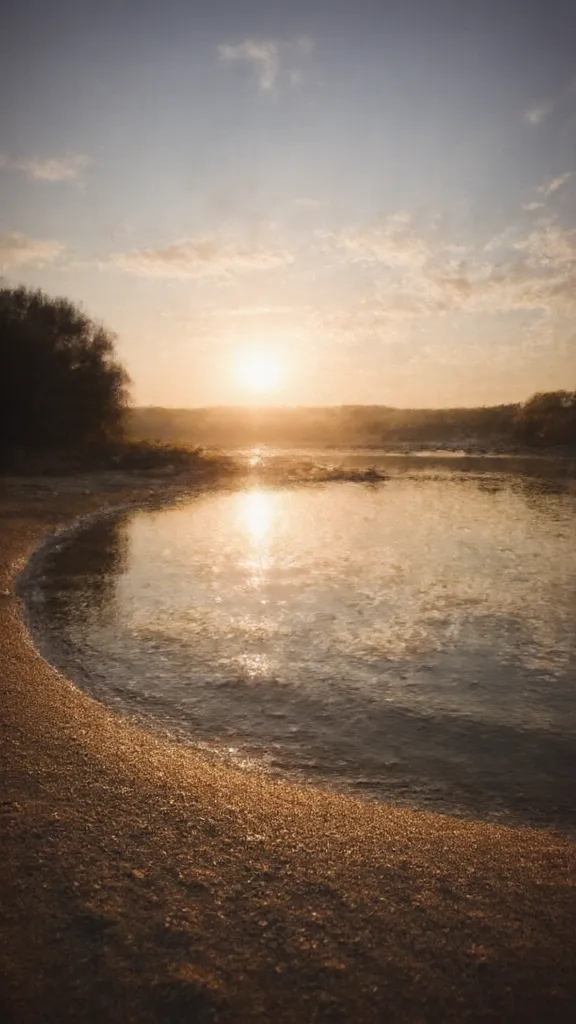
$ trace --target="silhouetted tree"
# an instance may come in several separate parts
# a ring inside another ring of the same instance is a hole
[[[516,418],[517,428],[520,435],[527,443],[545,445],[576,444],[576,391],[561,391],[537,393],[520,406]]]
[[[80,309],[67,299],[49,297],[38,289],[0,287],[0,412],[2,420],[0,434],[0,458],[5,464],[16,450],[81,449],[89,445],[117,440],[122,436],[129,378],[115,357],[115,336],[103,326],[93,321]]]

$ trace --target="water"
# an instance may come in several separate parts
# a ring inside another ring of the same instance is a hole
[[[205,493],[167,510],[135,512],[98,521],[46,552],[29,598],[33,616],[55,659],[95,697],[221,752],[239,762],[409,806],[487,818],[574,827],[576,820],[573,793],[576,764],[576,493],[570,489],[500,472],[431,471],[427,469],[369,483],[343,481],[290,487],[268,486],[254,474],[241,490]]]

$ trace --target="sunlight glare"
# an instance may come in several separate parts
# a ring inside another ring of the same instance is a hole
[[[282,381],[283,369],[279,355],[270,349],[262,348],[241,352],[236,361],[236,375],[239,382],[245,389],[255,394],[262,394],[274,392],[278,389]]]
[[[273,506],[274,501],[272,493],[254,490],[241,495],[241,516],[244,527],[254,545],[261,546],[265,540],[273,520],[274,511]]]

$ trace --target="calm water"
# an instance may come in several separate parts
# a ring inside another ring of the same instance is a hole
[[[223,752],[239,761],[402,804],[477,816],[573,826],[576,822],[573,793],[576,770],[576,493],[509,474],[445,472],[398,473],[376,483],[340,482],[280,488],[251,479],[244,490],[206,493],[170,509],[137,512],[100,520],[46,553],[28,597],[32,616],[55,660],[96,697]]]

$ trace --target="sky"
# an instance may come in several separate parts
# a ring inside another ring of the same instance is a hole
[[[118,351],[133,380],[134,403],[186,407],[253,403],[259,384],[258,402],[287,405],[376,404],[403,406],[480,405],[522,400],[535,391],[576,387],[576,6],[572,0],[485,0],[480,5],[445,0],[184,0],[22,0],[4,15],[0,47],[0,274],[5,284],[20,283],[74,299],[118,335]]]

